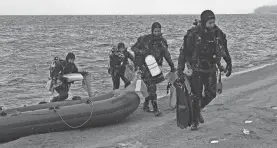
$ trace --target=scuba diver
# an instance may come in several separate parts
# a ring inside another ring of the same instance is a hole
[[[134,51],[135,57],[135,70],[136,70],[140,71],[142,80],[143,80],[147,87],[147,89],[149,96],[145,98],[145,101],[143,106],[143,110],[148,112],[152,112],[151,111],[149,107],[149,101],[151,101],[153,108],[154,115],[157,116],[161,115],[161,111],[158,108],[157,99],[157,95],[156,93],[157,89],[156,84],[159,83],[164,80],[162,73],[160,68],[162,67],[163,59],[164,57],[171,69],[171,72],[175,72],[176,70],[172,61],[171,56],[168,50],[168,45],[166,39],[162,36],[161,29],[161,24],[157,22],[156,22],[152,24],[151,30],[151,34],[145,35],[138,38],[136,43],[131,47],[131,50]],[[153,76],[155,72],[160,73],[157,78],[157,79],[153,77]]]
[[[124,43],[120,42],[121,43],[118,43],[117,47],[112,49],[109,56],[110,59],[108,73],[111,74],[113,83],[113,90],[118,89],[119,89],[120,83],[120,78],[124,81],[125,85],[125,89],[131,82],[125,77],[126,65],[128,64],[128,60],[129,58],[132,62],[134,59],[133,55],[129,52],[127,50]]]
[[[191,130],[198,130],[199,123],[204,123],[204,119],[201,114],[201,110],[207,105],[216,97],[217,87],[217,71],[219,70],[221,75],[221,71],[225,70],[226,76],[229,77],[232,72],[232,61],[228,51],[226,35],[223,32],[215,23],[215,14],[210,10],[206,10],[201,13],[201,18],[200,22],[195,22],[194,24],[195,26],[188,30],[184,38],[183,44],[180,50],[178,61],[178,80],[180,83],[184,82],[184,74],[183,72],[186,65],[192,71],[192,75],[188,77],[191,84],[192,92],[191,98],[192,100],[192,121]],[[223,58],[227,64],[225,69],[221,67],[220,60],[221,58]],[[204,86],[204,96],[201,94]]]
[[[68,98],[68,94],[70,86],[75,81],[71,82],[68,82],[67,79],[62,77],[63,75],[71,73],[78,73],[78,69],[75,64],[74,62],[75,60],[75,55],[71,52],[69,52],[66,57],[66,60],[62,60],[57,57],[55,57],[53,62],[50,68],[50,77],[52,81],[52,86],[56,91],[59,95],[54,97],[53,98],[50,102],[64,101],[65,100]]]

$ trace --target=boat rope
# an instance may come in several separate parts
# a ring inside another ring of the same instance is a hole
[[[67,123],[62,117],[56,109],[53,110],[59,115],[59,116],[65,125],[66,125],[71,128],[76,129],[81,127],[85,125],[91,118],[93,113],[93,108],[94,110],[93,106],[93,102],[90,100],[88,100],[85,102],[91,104],[92,107],[91,108],[90,116],[89,117],[85,122],[80,125],[76,126],[72,126]]]

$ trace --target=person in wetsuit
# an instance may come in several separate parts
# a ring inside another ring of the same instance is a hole
[[[120,42],[122,43],[118,43],[117,48],[113,48],[111,52],[110,53],[110,63],[108,72],[111,74],[113,83],[113,90],[118,89],[119,89],[120,83],[120,78],[124,81],[125,85],[125,89],[129,84],[130,86],[130,80],[128,80],[125,76],[126,65],[128,64],[128,60],[129,58],[132,62],[134,59],[133,55],[129,52],[127,50],[124,43]]]
[[[215,17],[214,13],[210,10],[206,10],[201,13],[201,18],[200,23],[188,30],[184,38],[183,44],[180,51],[178,62],[178,72],[179,80],[183,80],[184,76],[183,72],[186,64],[188,65],[188,68],[193,70],[192,74],[189,78],[191,83],[192,89],[192,113],[193,111],[192,120],[192,124],[191,129],[195,131],[200,123],[204,123],[204,119],[201,114],[201,110],[213,100],[216,96],[217,75],[218,68],[220,68],[220,59],[223,58],[227,64],[225,70],[227,78],[231,75],[232,69],[232,61],[228,51],[226,35],[215,23]],[[204,96],[201,94],[204,86]]]
[[[132,46],[131,50],[134,51],[135,57],[135,69],[141,71],[141,77],[147,87],[147,89],[149,96],[145,98],[145,103],[144,101],[143,110],[149,112],[150,112],[149,105],[149,101],[151,101],[154,111],[154,116],[158,116],[162,114],[158,108],[156,90],[157,92],[157,87],[155,82],[151,76],[151,74],[145,62],[145,57],[148,55],[153,55],[155,59],[158,65],[158,66],[162,67],[163,62],[163,58],[165,58],[171,69],[171,72],[175,72],[175,69],[174,64],[172,61],[171,56],[168,50],[168,46],[167,41],[162,35],[161,30],[161,24],[157,22],[156,22],[152,24],[151,30],[151,34],[145,35],[138,38],[136,43]]]
[[[55,62],[52,66],[50,72],[50,76],[53,81],[54,85],[54,88],[59,95],[54,97],[53,98],[50,102],[64,101],[65,100],[68,98],[68,94],[70,86],[73,82],[66,82],[68,81],[64,78],[62,76],[66,74],[73,73],[78,73],[78,69],[75,64],[74,62],[75,60],[75,55],[71,52],[69,52],[66,57],[66,60],[61,60],[57,58],[56,57]]]

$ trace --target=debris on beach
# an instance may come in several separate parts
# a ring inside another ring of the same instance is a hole
[[[247,120],[243,123],[248,124],[253,122],[251,120]]]
[[[275,110],[277,110],[277,106],[272,106],[271,108]]]
[[[117,148],[146,148],[149,146],[144,145],[140,142],[139,141],[135,141],[135,142],[119,143],[118,144],[119,147]]]
[[[129,144],[122,143],[118,143],[119,146],[123,146],[123,147],[128,145]]]
[[[215,144],[220,142],[221,141],[227,140],[225,139],[211,139],[210,142],[211,144]]]
[[[243,129],[243,133],[247,135],[251,134],[249,133],[251,132],[247,129]]]
[[[215,144],[215,143],[219,143],[219,141],[217,140],[214,140],[210,141],[210,143]]]

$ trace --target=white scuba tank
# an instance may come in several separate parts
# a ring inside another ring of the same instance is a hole
[[[161,68],[158,65],[155,58],[153,57],[155,56],[149,55],[145,58],[145,62],[147,66],[147,67],[149,70],[152,77],[152,81],[151,79],[152,82],[157,84],[162,82],[165,80],[162,70],[161,72]]]
[[[162,72],[155,59],[154,57],[155,56],[149,55],[145,58],[145,62],[150,72],[152,77],[155,77],[161,74]]]
[[[80,81],[84,79],[83,78],[82,74],[78,73],[69,73],[71,74],[67,74],[63,75],[63,77],[68,79],[68,82],[76,81]]]

